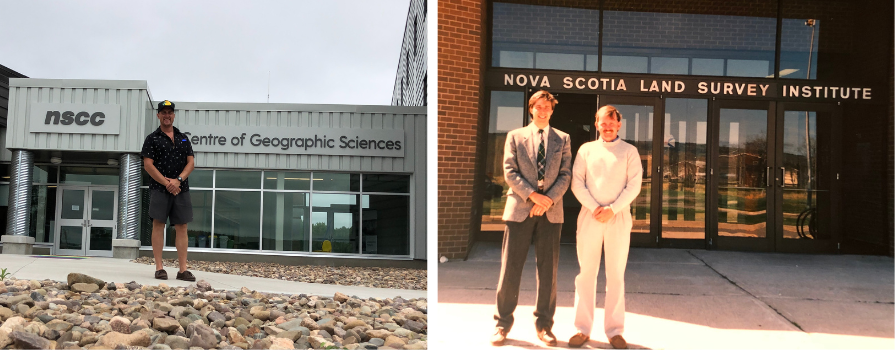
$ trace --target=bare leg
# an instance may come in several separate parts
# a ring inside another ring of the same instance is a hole
[[[187,270],[187,253],[188,243],[187,228],[187,224],[179,224],[175,226],[176,236],[175,243],[179,264],[180,272],[183,272]]]
[[[156,271],[163,269],[162,258],[162,254],[164,243],[164,231],[165,223],[161,221],[155,220],[153,218],[152,236],[151,240],[156,267]]]

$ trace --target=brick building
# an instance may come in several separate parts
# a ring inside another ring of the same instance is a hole
[[[549,90],[560,100],[550,124],[570,134],[574,155],[581,144],[599,137],[593,125],[595,110],[610,103],[625,115],[620,137],[639,148],[644,169],[643,190],[632,206],[634,246],[780,252],[893,254],[893,3],[875,0],[767,0],[733,3],[715,0],[694,0],[670,2],[507,0],[498,1],[456,0],[438,2],[438,114],[439,186],[438,253],[449,258],[465,258],[475,242],[501,240],[504,226],[501,217],[507,188],[501,171],[505,133],[528,123],[527,98],[538,89]],[[561,241],[575,242],[575,220],[581,207],[570,191],[564,197],[566,217]]]

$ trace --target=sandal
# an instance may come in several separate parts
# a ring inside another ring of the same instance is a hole
[[[188,271],[178,272],[176,276],[176,279],[186,281],[196,281],[195,277],[191,272],[187,270]]]
[[[166,270],[162,269],[155,271],[155,278],[158,279],[163,280],[167,280],[168,278],[168,276]]]

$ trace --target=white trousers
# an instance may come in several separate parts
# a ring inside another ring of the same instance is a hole
[[[631,214],[628,210],[618,213],[606,223],[601,223],[594,219],[591,210],[582,208],[577,221],[577,250],[580,272],[575,280],[575,319],[574,324],[578,331],[590,337],[593,326],[597,280],[601,256],[601,247],[606,251],[606,287],[604,329],[608,339],[622,334],[624,330],[625,307],[624,292],[624,276],[629,249],[632,224]]]

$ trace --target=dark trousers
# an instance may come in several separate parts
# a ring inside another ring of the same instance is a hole
[[[548,329],[552,328],[556,305],[556,277],[558,268],[560,236],[562,224],[549,222],[545,215],[528,218],[521,222],[515,222],[507,221],[502,250],[501,269],[496,296],[497,312],[494,316],[498,326],[510,331],[514,321],[513,313],[517,305],[523,268],[531,244],[535,244],[537,281],[536,308],[534,314],[536,318],[535,326],[537,330]]]

